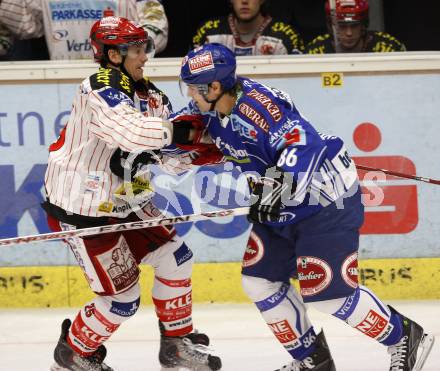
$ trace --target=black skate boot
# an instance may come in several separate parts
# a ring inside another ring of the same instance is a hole
[[[336,371],[335,365],[325,338],[323,331],[321,331],[317,336],[315,342],[316,348],[315,352],[301,361],[297,360],[293,360],[293,362],[289,364],[284,366],[276,371],[301,371],[305,370],[322,371]]]
[[[159,356],[159,361],[163,368],[171,368],[184,367],[194,371],[215,371],[221,369],[221,359],[208,353],[209,337],[205,334],[196,332],[180,337],[168,337],[163,335],[164,331],[163,325],[159,320],[159,326],[161,334],[161,338]]]
[[[71,321],[69,319],[65,319],[62,324],[62,332],[59,340],[54,352],[55,363],[51,366],[51,371],[112,371],[114,370],[102,362],[106,355],[106,349],[102,344],[94,354],[88,357],[82,357],[71,348],[67,342],[66,339],[68,331],[71,325]]]
[[[388,347],[388,352],[391,356],[391,360],[390,371],[420,371],[422,368],[432,348],[435,339],[433,335],[425,333],[421,326],[397,312],[394,308],[390,307],[391,311],[398,314],[402,318],[403,330],[402,337],[398,343]]]

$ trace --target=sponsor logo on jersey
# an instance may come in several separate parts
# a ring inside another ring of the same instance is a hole
[[[300,283],[301,295],[306,296],[312,296],[318,294],[328,287],[332,280],[333,274],[330,265],[323,260],[315,257],[307,256],[297,257],[298,277]]]
[[[306,137],[304,129],[300,125],[296,125],[289,129],[285,129],[292,124],[283,124],[283,128],[281,128],[276,132],[272,134],[269,140],[272,146],[279,150],[288,146],[297,145],[306,145]],[[291,120],[290,123],[294,123]]]
[[[379,314],[373,310],[370,310],[366,317],[362,321],[362,322],[358,324],[355,328],[366,335],[372,338],[378,338],[387,327],[389,321],[383,317]],[[389,326],[388,329],[389,331]]]
[[[269,144],[273,145],[279,141],[284,135],[288,133],[295,127],[302,128],[299,124],[299,120],[293,120],[287,119],[278,130],[270,134],[269,140]]]
[[[237,115],[236,114],[232,114],[230,118],[231,125],[233,131],[238,131],[241,136],[256,142],[257,135],[257,132],[253,126],[242,119]]]
[[[298,338],[298,336],[290,325],[287,320],[281,320],[281,321],[273,323],[268,324],[273,333],[279,341],[281,343],[288,349],[294,349],[300,346],[301,344]]]
[[[264,255],[264,245],[262,241],[259,237],[255,232],[251,231],[250,235],[244,255],[242,263],[242,266],[245,267],[253,266],[261,260]]]
[[[99,189],[100,184],[101,180],[101,177],[96,175],[88,174],[90,175],[87,175],[84,185],[85,187],[85,192],[87,192],[96,193]]]
[[[247,117],[248,118],[265,132],[268,132],[269,129],[269,125],[265,118],[253,108],[247,104],[245,103],[240,103],[238,108],[240,113]]]
[[[206,52],[204,53],[191,58],[190,57],[188,61],[189,69],[191,74],[195,74],[199,73],[203,71],[210,70],[215,68],[211,52]]]
[[[176,261],[177,266],[179,266],[189,260],[193,257],[193,253],[192,252],[185,243],[181,243],[183,244],[173,253]]]
[[[358,256],[357,252],[354,252],[354,253],[347,257],[344,261],[341,268],[341,274],[343,278],[343,279],[347,284],[348,285],[354,288],[358,287],[358,259],[357,261]]]
[[[282,118],[282,114],[280,108],[274,103],[272,101],[268,96],[262,93],[257,91],[256,89],[252,89],[251,91],[247,93],[247,95],[255,100],[265,107],[275,122],[279,122]],[[266,131],[267,133],[268,129],[268,127]]]
[[[98,93],[105,101],[108,105],[110,107],[114,107],[119,104],[126,104],[130,106],[134,107],[134,104],[132,100],[125,94],[113,88],[108,88],[98,92]]]
[[[81,20],[98,20],[103,18],[103,10],[99,9],[79,9],[59,9],[51,10],[52,21]]]
[[[249,156],[246,150],[242,149],[236,149],[233,147],[228,143],[223,142],[220,137],[216,137],[215,142],[216,146],[224,152],[223,150],[227,150],[230,155],[231,156],[225,156],[227,159],[238,163],[249,163],[250,161]]]

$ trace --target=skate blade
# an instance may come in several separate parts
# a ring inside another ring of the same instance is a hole
[[[417,360],[415,365],[413,369],[413,371],[418,371],[422,370],[427,358],[429,355],[431,351],[435,341],[435,337],[432,335],[428,334],[424,334],[422,339],[420,342],[418,349]]]

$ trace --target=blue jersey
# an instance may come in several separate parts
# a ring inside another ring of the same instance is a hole
[[[293,178],[296,183],[296,190],[293,197],[284,204],[280,219],[275,225],[293,224],[315,213],[339,199],[353,194],[357,189],[358,185],[356,168],[340,138],[319,133],[298,111],[289,96],[285,93],[247,78],[238,77],[242,88],[238,94],[236,103],[229,116],[222,117],[216,112],[203,113],[209,133],[217,147],[222,151],[227,160],[231,161],[244,173],[265,176],[266,170],[275,166],[285,173],[285,178]],[[192,101],[183,111],[189,113],[200,113]]]

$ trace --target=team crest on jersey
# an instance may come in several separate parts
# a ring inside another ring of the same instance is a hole
[[[298,277],[300,283],[301,293],[302,296],[312,296],[318,294],[327,288],[331,283],[333,276],[332,270],[329,264],[323,260],[315,257],[307,256],[297,257]]]
[[[209,51],[191,58],[190,57],[188,61],[189,69],[191,74],[195,74],[199,73],[203,71],[210,70],[215,68],[211,52],[209,52]]]
[[[243,267],[248,267],[254,265],[260,261],[264,255],[264,246],[262,241],[258,235],[255,232],[251,231],[243,259],[242,264]]]
[[[344,261],[341,268],[341,275],[346,284],[354,288],[358,287],[358,259],[357,261],[358,256],[357,252],[354,252],[354,253],[347,257]]]

